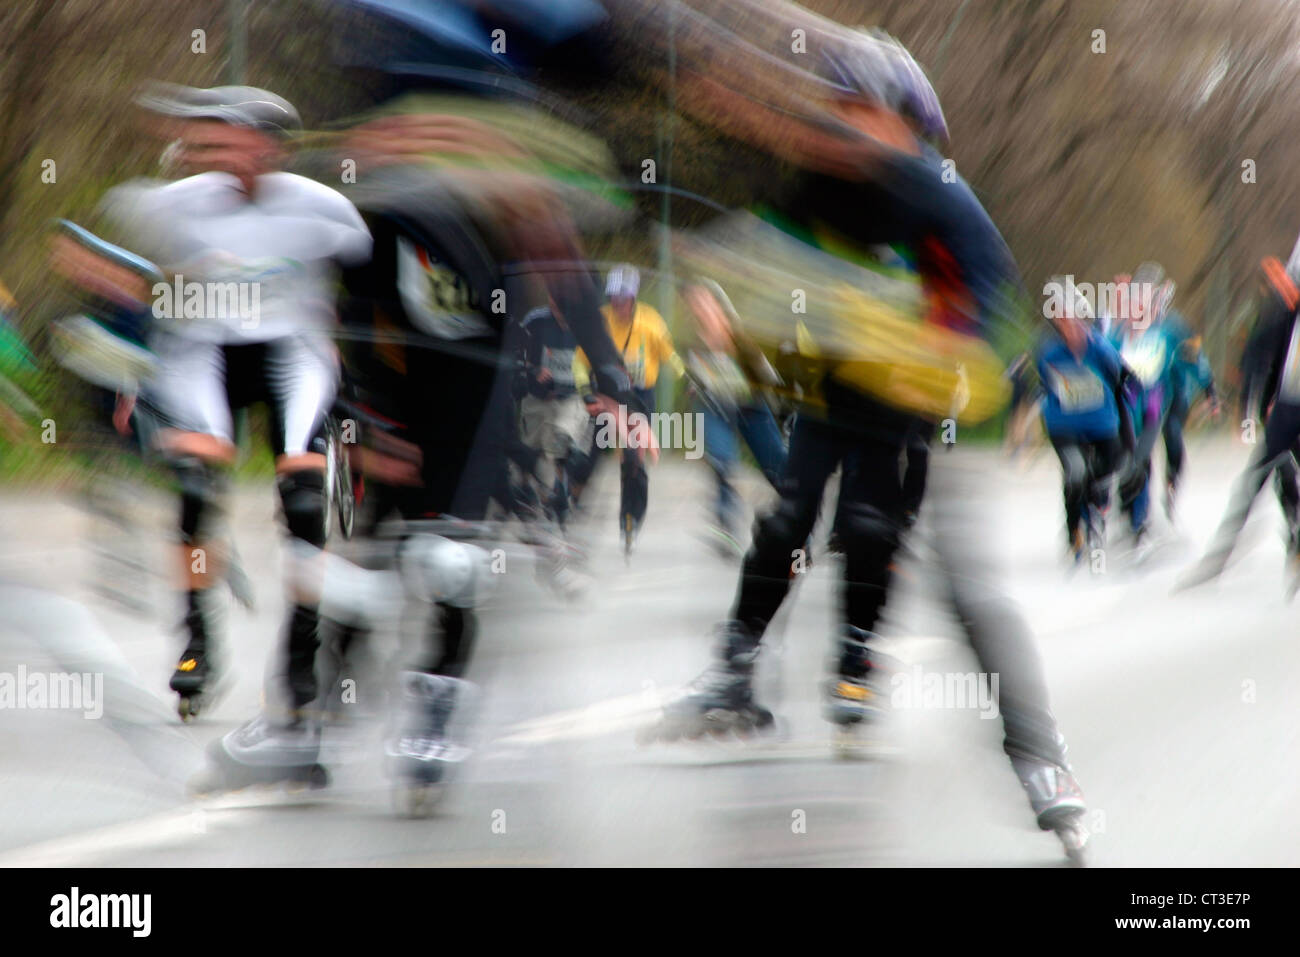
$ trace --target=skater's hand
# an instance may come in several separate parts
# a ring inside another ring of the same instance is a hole
[[[596,396],[587,406],[588,412],[594,416],[606,414],[614,418],[621,447],[635,450],[640,454],[645,453],[651,463],[656,463],[659,457],[659,449],[647,418],[642,414],[629,415],[626,407],[611,397],[602,394]]]
[[[115,406],[111,421],[119,435],[126,436],[131,434],[130,420],[136,404],[136,396],[132,394],[126,394],[118,393],[116,397]]]

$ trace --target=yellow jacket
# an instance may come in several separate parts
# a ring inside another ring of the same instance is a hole
[[[642,302],[637,302],[631,323],[623,323],[619,321],[608,304],[602,307],[608,332],[616,348],[620,350],[633,387],[640,389],[653,388],[657,382],[661,364],[668,363],[680,374],[682,363],[676,354],[666,322],[654,307]],[[580,347],[574,355],[575,380],[580,391],[585,388],[589,374],[589,362]]]

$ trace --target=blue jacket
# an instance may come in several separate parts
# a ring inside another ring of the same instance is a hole
[[[1108,342],[1094,331],[1090,331],[1086,348],[1081,358],[1076,358],[1062,339],[1056,338],[1044,345],[1038,357],[1037,368],[1044,392],[1043,415],[1045,428],[1050,436],[1095,441],[1119,436],[1120,416],[1116,396],[1121,383],[1122,365],[1118,354]]]

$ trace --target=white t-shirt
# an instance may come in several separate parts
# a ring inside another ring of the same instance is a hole
[[[342,194],[305,177],[283,172],[262,175],[252,200],[241,189],[237,178],[224,172],[208,172],[167,184],[126,184],[110,191],[104,202],[105,213],[124,233],[128,248],[150,259],[175,279],[153,289],[153,312],[159,329],[198,340],[228,342],[256,342],[329,327],[334,321],[334,265],[364,262],[371,254],[372,240],[357,209]]]

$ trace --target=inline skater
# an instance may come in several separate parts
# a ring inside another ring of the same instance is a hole
[[[1164,293],[1168,292],[1163,268],[1158,263],[1146,262],[1133,273],[1133,284],[1139,293],[1129,305],[1128,316],[1116,316],[1111,332],[1111,342],[1134,375],[1128,393],[1136,444],[1131,460],[1119,477],[1119,487],[1122,511],[1128,516],[1134,558],[1140,561],[1150,550],[1150,484],[1151,462],[1156,442],[1160,440],[1172,398],[1174,370],[1189,332],[1179,323],[1166,321]]]
[[[799,161],[808,175],[781,211],[802,223],[819,223],[843,251],[850,235],[860,244],[901,241],[915,251],[933,321],[952,331],[996,328],[1006,292],[1019,284],[1010,252],[967,185],[943,180],[938,153],[922,145],[921,138],[946,139],[946,128],[934,92],[906,50],[877,36],[854,33],[851,41],[828,46],[824,61],[837,91],[831,108],[835,117],[863,135],[837,143],[824,124],[798,132],[788,113],[776,116],[703,61],[692,65],[699,79],[678,82],[679,104],[724,122],[726,130]],[[827,713],[833,723],[852,726],[879,712],[880,693],[870,641],[888,589],[890,560],[898,545],[905,504],[898,462],[917,419],[935,421],[949,408],[961,374],[935,369],[931,380],[913,376],[885,392],[902,405],[892,405],[872,392],[881,363],[867,363],[871,368],[834,370],[823,381],[826,418],[800,415],[794,427],[779,506],[758,524],[729,620],[720,629],[716,662],[679,701],[667,705],[663,722],[643,737],[669,739],[718,731],[771,727],[773,717],[754,698],[753,675],[763,633],[791,587],[791,555],[809,539],[828,476],[848,452],[858,455],[853,487],[840,490],[848,502],[845,542],[844,625],[833,655],[835,675],[828,684]],[[1071,856],[1078,857],[1087,838],[1080,819],[1085,807],[1048,704],[1048,696],[1031,637],[1014,611],[988,586],[988,556],[967,554],[984,539],[973,532],[947,475],[937,496],[938,549],[955,609],[985,670],[1001,673],[1005,749],[1030,799],[1040,827],[1057,831]],[[782,3],[779,10],[810,19],[800,8]],[[884,362],[901,376],[905,366]]]
[[[378,170],[350,192],[375,240],[371,260],[345,271],[343,305],[347,366],[364,438],[359,460],[368,475],[357,547],[373,542],[385,519],[395,523],[373,563],[399,572],[408,600],[421,607],[420,647],[397,674],[397,711],[385,744],[385,763],[406,811],[423,814],[467,750],[454,728],[475,688],[466,678],[477,629],[475,606],[484,583],[484,552],[474,547],[507,468],[517,361],[507,332],[541,287],[595,366],[592,387],[606,403],[636,406],[629,383],[599,309],[599,293],[582,263],[581,249],[555,206],[544,177],[481,178],[474,169],[428,168],[428,156],[488,157],[521,149],[511,138],[476,120],[419,113],[395,113],[348,130],[338,155],[363,157]],[[331,617],[332,651],[345,658],[375,626],[374,615],[355,608]],[[226,786],[259,775],[259,757],[232,735],[223,743],[220,764]],[[277,777],[318,774],[312,754],[284,752],[266,760]],[[571,269],[536,264],[572,263]]]
[[[1129,376],[1117,352],[1090,325],[1088,303],[1072,289],[1063,314],[1052,320],[1057,336],[1043,345],[1037,358],[1037,373],[1043,389],[1043,420],[1046,433],[1061,463],[1064,489],[1067,544],[1076,565],[1083,562],[1089,549],[1104,546],[1104,515],[1109,504],[1110,477],[1119,469],[1124,454],[1133,452],[1134,439],[1124,394]]]
[[[1227,509],[1203,557],[1179,580],[1178,589],[1194,587],[1216,578],[1227,566],[1257,496],[1272,475],[1286,522],[1286,591],[1289,599],[1300,589],[1300,497],[1296,487],[1296,450],[1300,441],[1300,368],[1293,358],[1300,345],[1300,330],[1296,323],[1300,294],[1296,284],[1278,260],[1270,257],[1263,261],[1257,320],[1243,355],[1243,381],[1242,404],[1243,430],[1249,429],[1249,441],[1254,441],[1257,425],[1263,425],[1263,437],[1233,489]]]
[[[667,325],[655,307],[637,299],[640,289],[640,273],[633,265],[624,263],[613,267],[607,275],[605,292],[608,302],[602,309],[610,339],[615,343],[632,382],[633,393],[643,414],[650,417],[655,411],[655,390],[662,367],[669,364],[680,375],[684,366],[674,349]],[[648,503],[648,476],[645,463],[646,450],[637,448],[620,449],[620,496],[619,527],[625,550],[629,555],[644,520]],[[587,484],[598,457],[596,443],[602,433],[598,430],[593,433],[593,443],[587,452],[587,463],[575,479],[579,494]],[[591,365],[581,347],[577,354],[580,384],[584,378],[583,369]]]
[[[277,716],[245,728],[249,745],[282,735],[311,750],[317,733],[301,720],[300,710],[317,696],[314,661],[319,635],[317,555],[324,544],[324,456],[322,424],[337,388],[338,359],[327,331],[334,320],[329,294],[333,265],[363,260],[370,253],[371,238],[354,207],[334,190],[283,170],[285,136],[302,126],[294,106],[271,92],[249,87],[223,87],[202,91],[163,87],[140,100],[144,108],[172,119],[182,132],[178,148],[182,165],[201,171],[169,184],[130,184],[111,190],[104,205],[109,219],[129,240],[129,245],[162,266],[177,288],[201,291],[156,301],[149,343],[159,363],[143,394],[164,419],[156,444],[172,463],[181,488],[179,553],[186,582],[186,644],[170,682],[184,719],[193,715],[213,676],[217,622],[211,587],[220,580],[221,555],[210,544],[220,515],[225,469],[235,458],[233,411],[262,400],[270,407],[278,489],[290,538],[288,568],[289,610],[271,696]]]
[[[785,464],[786,447],[770,407],[761,390],[778,385],[780,381],[770,363],[753,344],[744,339],[738,314],[723,289],[713,280],[701,279],[686,284],[681,293],[695,322],[698,346],[688,349],[685,367],[703,417],[705,456],[714,476],[716,487],[713,510],[712,539],[726,557],[744,552],[738,540],[740,501],[731,480],[738,456],[737,435],[746,442],[765,479],[775,488]]]
[[[1170,402],[1163,429],[1166,458],[1164,508],[1168,520],[1173,521],[1178,486],[1186,460],[1184,426],[1196,401],[1203,393],[1209,405],[1210,414],[1216,421],[1221,415],[1221,408],[1210,364],[1201,347],[1201,337],[1186,332],[1169,374]],[[1166,285],[1164,322],[1182,334],[1187,328],[1185,320],[1172,306],[1175,285],[1170,280]]]
[[[517,434],[521,449],[512,472],[518,475],[519,496],[534,504],[527,518],[535,527],[528,534],[528,539],[539,546],[538,579],[565,597],[575,597],[587,583],[582,549],[566,535],[571,503],[571,474],[585,467],[591,417],[582,396],[578,392],[575,368],[577,341],[553,299],[525,314],[522,322],[511,327],[514,344],[507,348],[520,357],[514,392],[518,395]]]
[[[589,416],[577,388],[574,367],[578,347],[576,338],[552,300],[526,313],[519,327],[520,344],[516,346],[522,360],[519,409],[520,437],[533,454],[527,478],[534,482],[548,512],[561,527],[567,522],[569,508],[569,470],[572,459],[586,433]]]

